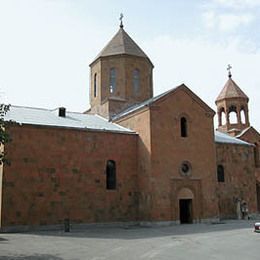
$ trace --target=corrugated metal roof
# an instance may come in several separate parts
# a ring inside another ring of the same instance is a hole
[[[58,116],[58,109],[51,110],[39,108],[26,107],[14,106],[10,106],[10,109],[5,116],[5,121],[13,121],[20,124],[27,124],[48,126],[69,128],[88,129],[107,131],[127,133],[136,133],[129,129],[123,127],[117,124],[110,122],[104,118],[98,115],[86,114],[74,112],[66,112],[66,117],[62,117]]]
[[[254,145],[247,142],[241,140],[237,138],[229,136],[228,134],[223,133],[216,130],[215,133],[215,142],[218,143],[223,143],[236,144],[243,145],[252,146]]]
[[[66,117],[62,117],[58,116],[58,109],[51,110],[39,108],[26,107],[14,106],[10,106],[10,109],[5,116],[5,121],[13,121],[19,124],[25,124],[47,126],[60,127],[65,128],[88,129],[94,130],[127,133],[133,134],[135,132],[129,129],[123,127],[117,124],[110,122],[104,118],[98,115],[85,114],[81,113],[73,112],[66,112]],[[239,139],[220,132],[216,130],[215,133],[215,143],[224,143],[246,145],[251,146],[252,144],[246,142]],[[140,105],[145,106],[158,99],[167,93],[171,91],[171,90],[154,98],[148,100],[137,106],[137,108],[140,108]],[[135,110],[133,107],[130,112]]]

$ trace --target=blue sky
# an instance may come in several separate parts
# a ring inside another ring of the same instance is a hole
[[[259,89],[260,85],[260,25],[260,0],[210,0],[206,1],[198,0],[137,1],[101,0],[97,1],[69,0],[0,0],[0,98],[5,102],[17,105],[53,108],[60,106],[64,106],[73,111],[83,111],[87,109],[89,102],[88,98],[89,90],[89,65],[96,55],[113,36],[119,28],[119,14],[123,11],[125,29],[129,34],[149,56],[155,66],[154,73],[154,93],[158,94],[184,82],[208,104],[215,110],[214,101],[227,79],[226,65],[231,63],[233,67],[233,78],[250,98],[250,123],[260,131],[260,93]]]

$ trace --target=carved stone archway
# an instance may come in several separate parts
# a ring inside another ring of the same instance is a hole
[[[192,213],[193,223],[198,222],[200,222],[202,216],[203,204],[202,206],[201,185],[201,180],[197,178],[172,178],[172,197],[171,201],[172,215],[172,220],[178,222],[176,223],[180,222],[180,199],[186,200],[192,200]]]

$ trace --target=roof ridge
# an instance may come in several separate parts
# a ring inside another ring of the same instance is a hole
[[[177,89],[183,88],[189,91],[187,92],[189,93],[186,94],[194,96],[196,99],[200,101],[196,102],[200,105],[207,107],[209,110],[214,112],[211,107],[210,107],[198,96],[193,92],[183,83],[181,84],[166,91],[156,96],[146,100],[138,104],[135,104],[125,109],[119,113],[113,116],[111,120],[116,120],[120,118],[138,110],[159,100],[167,95],[172,92],[177,91]]]
[[[30,109],[39,110],[52,112],[59,109],[61,107],[57,107],[53,109],[48,108],[36,107],[29,106],[13,105],[12,104],[9,106],[16,108],[21,108]],[[81,114],[85,114],[83,112],[67,111],[67,113]]]
[[[39,110],[50,111],[50,112],[54,110],[50,109],[37,107],[26,106],[14,105],[10,105],[11,107],[20,108],[32,109]]]
[[[120,31],[121,29],[123,33],[122,34],[123,48],[125,54],[126,51],[126,36],[130,37],[123,28],[120,28]]]
[[[236,134],[236,138],[240,137],[241,136],[249,130],[252,126],[250,126],[244,129],[237,135]]]
[[[158,100],[172,91],[183,85],[184,84],[182,84],[178,86],[170,89],[162,93],[157,95],[157,96],[150,98],[140,103],[137,103],[128,107],[119,113],[112,117],[112,120],[114,120],[118,119],[123,116],[128,114],[137,110]]]

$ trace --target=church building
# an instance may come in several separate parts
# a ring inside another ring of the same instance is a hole
[[[83,113],[68,112],[64,106],[56,109],[45,109],[29,107],[11,106],[5,117],[6,129],[12,140],[3,147],[11,165],[2,165],[0,169],[0,231],[21,230],[43,227],[60,227],[66,218],[73,224],[106,223],[189,223],[212,222],[227,218],[243,218],[252,217],[260,211],[260,133],[250,125],[248,107],[249,98],[234,81],[230,71],[225,85],[216,99],[216,112],[211,108],[187,86],[183,84],[157,96],[153,96],[153,64],[145,53],[126,32],[121,22],[119,30],[90,65],[90,109]],[[213,117],[218,116],[218,129],[214,130]]]

